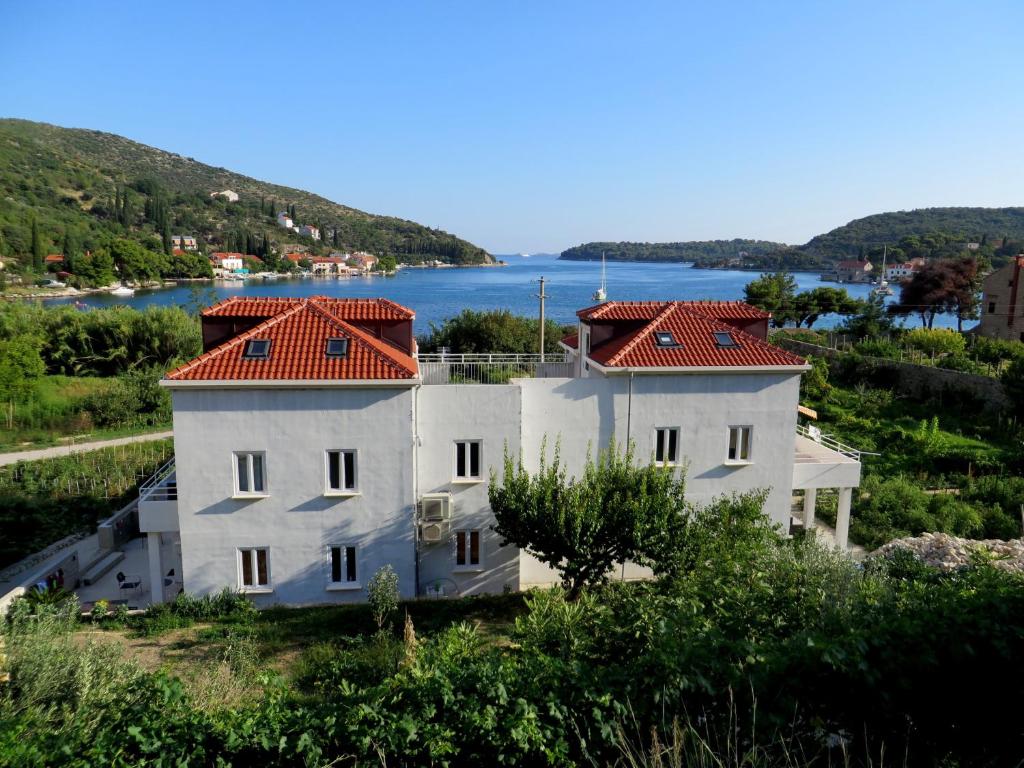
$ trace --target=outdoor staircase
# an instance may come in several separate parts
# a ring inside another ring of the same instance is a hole
[[[88,586],[95,583],[118,564],[125,558],[125,553],[119,550],[102,554],[99,558],[92,561],[86,568],[80,578],[83,585]]]

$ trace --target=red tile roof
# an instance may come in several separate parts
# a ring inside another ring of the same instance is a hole
[[[412,320],[416,314],[410,309],[387,299],[346,299],[317,296],[308,299],[281,297],[233,297],[211,306],[202,311],[202,316],[228,316],[271,317],[308,301],[316,304],[326,309],[340,321]]]
[[[578,333],[574,333],[567,336],[561,339],[560,343],[573,349],[578,349],[579,343]]]
[[[586,321],[599,320],[650,320],[657,316],[668,304],[681,304],[694,311],[715,319],[769,319],[771,315],[745,302],[737,301],[703,301],[679,302],[637,301],[633,302],[609,301],[576,312],[579,318]]]
[[[64,256],[60,254],[50,254],[45,256],[44,263],[62,263],[64,260]]]
[[[412,319],[413,312],[387,300],[348,300],[317,297],[309,299],[231,299],[208,309],[203,315],[269,317],[265,321],[167,374],[168,381],[183,381],[406,380],[418,378],[418,364],[410,355],[385,341],[378,339],[343,319],[392,319],[404,312],[402,319]],[[243,355],[247,342],[253,339],[265,339],[271,341],[268,359],[245,359]],[[344,358],[328,358],[324,352],[328,337],[349,339],[348,352]]]
[[[803,366],[803,359],[723,322],[726,318],[766,318],[766,314],[752,307],[744,309],[741,302],[608,302],[577,313],[586,321],[599,320],[608,322],[648,320],[640,329],[633,326],[625,327],[610,340],[593,348],[589,355],[590,359],[602,366],[613,368],[684,368],[703,367],[746,368]],[[656,344],[656,332],[671,332],[677,347],[661,347]],[[714,336],[716,332],[727,332],[738,344],[734,347],[719,347]]]

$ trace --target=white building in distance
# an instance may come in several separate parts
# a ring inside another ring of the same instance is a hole
[[[259,606],[363,601],[367,579],[385,564],[395,568],[403,597],[498,592],[557,581],[556,573],[495,535],[487,492],[491,470],[500,472],[505,449],[536,471],[544,442],[559,449],[570,474],[581,472],[589,455],[615,441],[632,441],[640,460],[652,459],[685,470],[688,498],[703,503],[723,494],[765,489],[765,515],[788,532],[793,490],[804,490],[807,523],[812,523],[816,488],[840,488],[837,541],[845,547],[852,488],[860,483],[859,455],[797,426],[799,380],[808,366],[801,358],[766,343],[768,315],[740,302],[607,302],[578,312],[578,333],[563,340],[564,356],[462,356],[418,354],[411,310],[384,299],[283,299],[238,297],[210,307],[202,314],[204,354],[168,374],[163,382],[173,395],[175,461],[141,492],[139,529],[147,533],[151,582],[158,585],[173,568],[189,593],[210,594],[227,587],[249,593]],[[615,573],[627,579],[645,574],[629,563]],[[180,551],[180,561],[168,562],[161,552]],[[511,367],[523,376],[507,378]]]
[[[279,212],[277,215],[277,221],[278,225],[284,228],[296,230],[293,220],[290,217],[287,212]]]

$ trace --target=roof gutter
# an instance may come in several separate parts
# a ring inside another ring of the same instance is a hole
[[[702,366],[650,367],[613,367],[601,365],[588,356],[587,361],[595,368],[606,375],[626,375],[663,374],[667,373],[680,374],[699,374],[716,373],[753,374],[765,372],[802,372],[811,370],[810,364],[773,366],[769,365],[755,366],[746,365],[742,366]]]
[[[422,379],[418,377],[406,379],[351,379],[347,380],[327,379],[269,380],[183,380],[163,379],[158,382],[160,386],[170,389],[313,389],[336,388],[406,388],[416,386],[422,383]]]

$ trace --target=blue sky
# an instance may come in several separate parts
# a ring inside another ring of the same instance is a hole
[[[259,178],[306,189],[364,210],[402,216],[464,236],[496,253],[554,251],[588,240],[670,240],[753,237],[798,243],[859,216],[882,211],[941,205],[1024,205],[1024,59],[1017,44],[1024,17],[1022,2],[557,2],[173,2],[6,3],[0,34],[0,115],[106,130]]]

